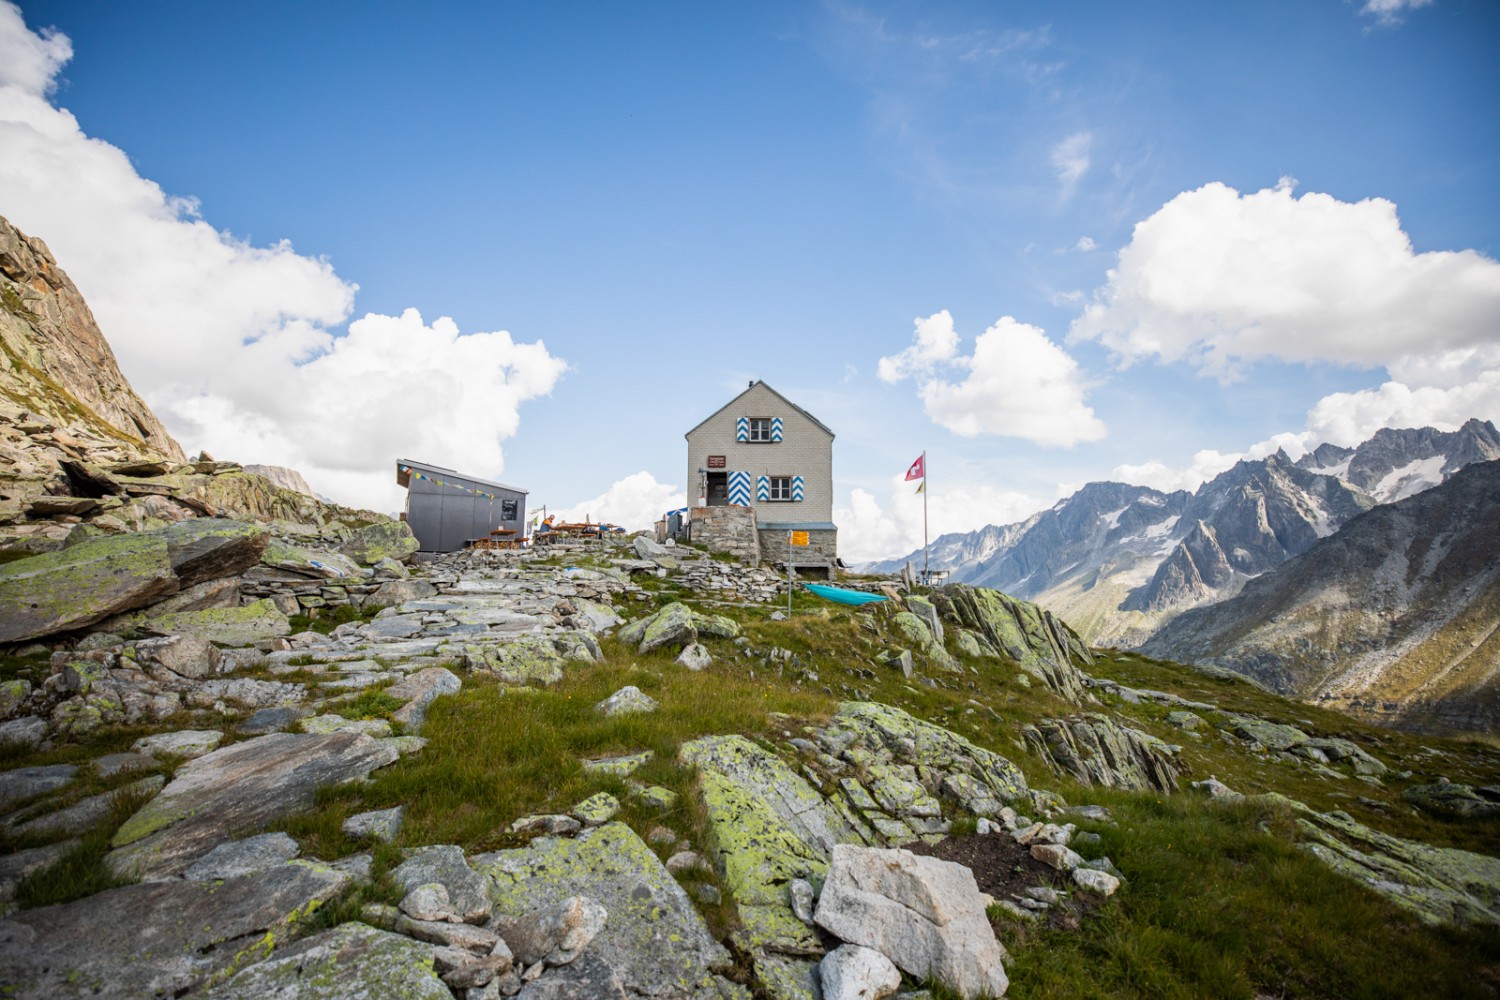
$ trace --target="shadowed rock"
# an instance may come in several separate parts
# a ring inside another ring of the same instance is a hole
[[[328,869],[295,863],[219,883],[177,881],[144,883],[102,892],[71,903],[24,911],[0,923],[0,980],[8,984],[6,996],[15,1000],[54,1000],[59,997],[98,995],[120,998],[150,998],[179,995],[244,955],[247,940],[274,941],[284,928],[336,893],[348,877]]]

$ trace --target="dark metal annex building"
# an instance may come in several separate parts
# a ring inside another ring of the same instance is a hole
[[[423,552],[448,552],[463,549],[474,540],[487,537],[493,529],[501,528],[515,530],[517,539],[524,535],[527,490],[472,477],[446,468],[400,458],[397,462],[397,484],[408,489],[406,509],[403,518],[409,525]]]

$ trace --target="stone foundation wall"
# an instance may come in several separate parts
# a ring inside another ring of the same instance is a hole
[[[756,529],[756,514],[752,508],[737,506],[693,507],[690,512],[690,541],[705,547],[710,551],[728,553],[751,565],[758,565],[761,560],[761,541]]]
[[[808,531],[810,545],[793,547],[792,560],[799,570],[804,567],[827,567],[831,574],[835,563],[837,548],[837,529]],[[787,560],[788,547],[785,531],[772,529],[760,529],[758,533],[761,556],[765,562],[784,565]]]

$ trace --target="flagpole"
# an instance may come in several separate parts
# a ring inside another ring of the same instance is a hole
[[[922,455],[922,464],[923,474],[922,489],[924,500],[924,566],[923,581],[925,585],[930,585],[928,562],[928,493],[926,489],[927,469],[925,461],[925,449]]]

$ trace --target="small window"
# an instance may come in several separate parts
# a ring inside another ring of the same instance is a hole
[[[749,442],[772,442],[772,419],[768,417],[751,417],[749,421]]]
[[[771,476],[769,480],[769,501],[792,501],[792,477],[786,476],[781,477]]]
[[[502,520],[509,521],[514,521],[518,519],[518,501],[513,499],[502,500]]]

